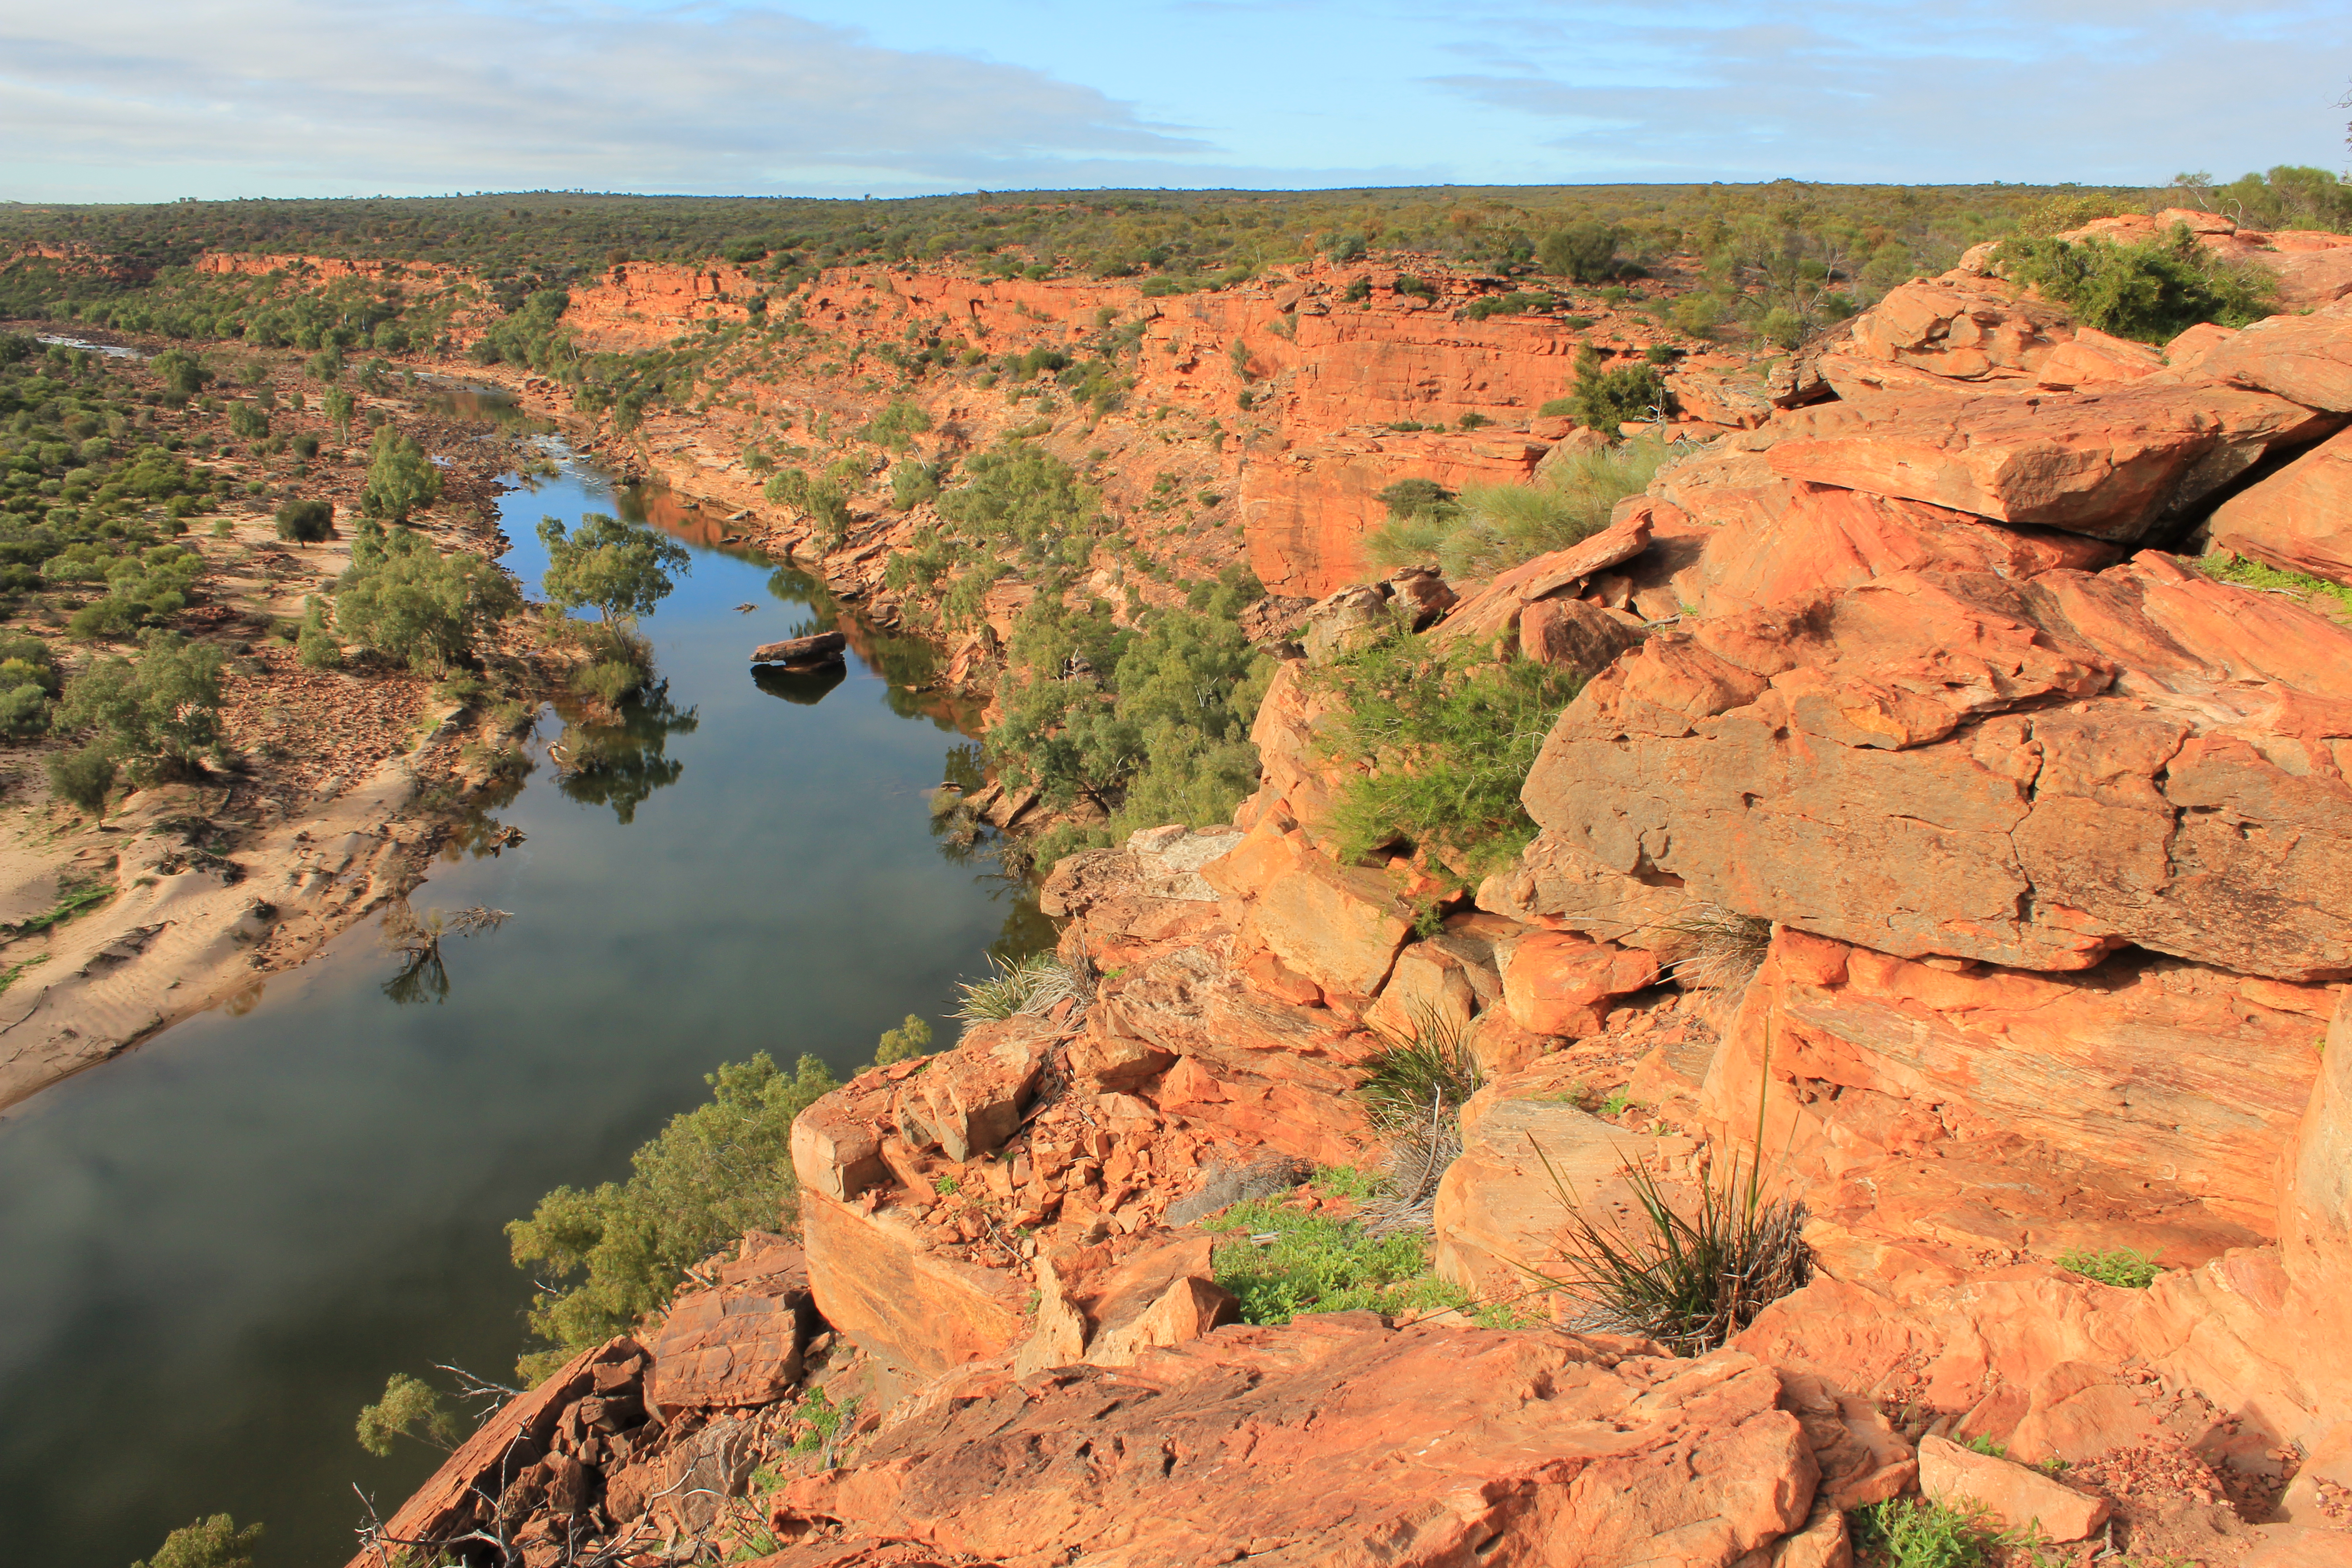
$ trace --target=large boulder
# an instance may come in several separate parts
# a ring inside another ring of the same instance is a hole
[[[1612,1000],[1656,984],[1661,973],[1655,955],[1641,949],[1592,941],[1571,933],[1545,931],[1528,935],[1512,943],[1501,964],[1502,988],[1512,1020],[1528,1032],[1552,1037],[1584,1037],[1600,1033]]]
[[[1964,383],[2032,383],[2046,361],[2076,335],[2067,311],[1997,279],[1954,273],[1900,284],[1854,321],[1849,336],[1821,358],[1822,374],[1847,400],[1888,389],[1891,371],[1895,385],[1916,384],[1918,376]]]
[[[1657,1152],[1660,1140],[1639,1138],[1575,1105],[1580,1081],[1572,1064],[1548,1058],[1486,1085],[1462,1108],[1462,1152],[1441,1178],[1433,1210],[1433,1265],[1441,1277],[1486,1300],[1513,1300],[1541,1285],[1539,1276],[1565,1274],[1559,1246],[1574,1204],[1596,1207],[1615,1221],[1631,1207],[1622,1179],[1626,1166]]]
[[[2347,430],[2218,507],[2208,523],[2213,546],[2259,560],[2277,567],[2352,584],[2352,430]]]
[[[791,1483],[775,1499],[772,1522],[786,1539],[881,1539],[993,1563],[1083,1560],[1104,1568],[1148,1568],[1260,1553],[1303,1564],[1374,1562],[1407,1568],[1492,1560],[1561,1568],[1611,1568],[1637,1562],[1726,1568],[1805,1525],[1821,1472],[1800,1418],[1780,1407],[1780,1383],[1769,1367],[1735,1352],[1692,1362],[1641,1353],[1637,1342],[1427,1325],[1392,1331],[1369,1312],[1303,1317],[1282,1328],[1231,1327],[1111,1371],[1087,1366],[1020,1378],[1002,1367],[975,1368],[929,1389],[840,1468]],[[808,1562],[805,1546],[773,1562]]]
[[[1399,950],[1412,931],[1413,915],[1390,878],[1375,870],[1335,864],[1297,832],[1283,833],[1270,820],[1255,826],[1230,853],[1202,867],[1201,874],[1224,895],[1243,900],[1242,945],[1271,951],[1288,967],[1330,994],[1370,999],[1380,991]]]
[[[2195,366],[2198,375],[2276,395],[2310,408],[2352,415],[2352,306],[2337,306],[2310,314],[2274,316],[2250,325],[2211,349]]]
[[[920,1209],[840,1204],[820,1193],[804,1190],[801,1199],[809,1279],[815,1304],[825,1321],[895,1366],[931,1376],[966,1362],[1003,1354],[1023,1340],[1029,1280],[1021,1273],[973,1265],[937,1249],[916,1223]]]
[[[2017,581],[2061,568],[2097,569],[2116,561],[2117,547],[2076,534],[1995,524],[1946,507],[1772,476],[1742,490],[1739,505],[1706,521],[1717,521],[1697,564],[1676,579],[1684,595],[1705,615],[1789,605],[1905,570],[1985,572]]]
[[[717,1284],[680,1293],[647,1347],[650,1363],[646,1373],[645,1404],[665,1423],[686,1410],[764,1406],[782,1397],[800,1379],[803,1347],[816,1320],[803,1254],[795,1246],[772,1244],[722,1265]]]
[[[1798,607],[1715,618],[1653,637],[1588,686],[1552,730],[1522,792],[1530,815],[1607,869],[1647,880],[1674,878],[1687,893],[1745,914],[1909,957],[1934,954],[2032,969],[2085,968],[2126,942],[2247,973],[2302,981],[2352,975],[2352,792],[2338,759],[2352,729],[2352,632],[2294,605],[2214,582],[2158,554],[2103,574],[2055,571],[2019,584],[1982,574],[1898,573]]]
[[[1836,1258],[1850,1275],[1881,1245],[1957,1266],[1984,1256],[2042,1258],[2127,1247],[2179,1267],[2277,1237],[2277,1173],[2313,1095],[2315,1036],[2334,1006],[2329,988],[2240,976],[2175,959],[2125,952],[2085,973],[2059,974],[1912,961],[1781,930],[1702,1089],[1701,1115],[1719,1134],[1751,1142],[1759,1112],[1769,1130],[1769,1159],[1803,1190],[1818,1216],[1861,1237]]]
[[[2338,420],[2269,394],[2207,384],[2162,384],[2143,381],[2090,393],[2053,394],[2034,400],[1993,394],[1931,396],[1820,425],[1821,434],[1781,440],[1765,454],[1772,468],[1785,477],[1929,503],[2011,523],[2041,525],[2120,542],[2137,541],[2160,521],[2185,514],[2270,455],[2315,441],[2332,432]]]

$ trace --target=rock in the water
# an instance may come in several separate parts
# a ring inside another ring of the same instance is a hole
[[[751,662],[756,665],[777,665],[804,667],[842,661],[846,643],[845,635],[837,630],[814,634],[765,644],[754,648],[751,655]]]

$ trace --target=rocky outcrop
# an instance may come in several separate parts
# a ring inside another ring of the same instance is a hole
[[[1784,477],[1928,503],[2005,522],[2042,526],[2126,542],[2137,540],[2162,521],[2181,518],[2273,453],[2293,450],[2331,434],[2339,421],[2279,396],[2207,384],[2171,385],[2143,381],[2090,393],[2056,393],[2029,401],[1997,394],[1931,395],[1891,410],[1848,408],[1841,420],[1818,422],[1816,435],[1780,441],[1766,455],[1771,468]]]
[[[2213,547],[2251,557],[2280,568],[2352,584],[2352,430],[2347,430],[2289,464],[2286,468],[2228,500],[2213,512],[2207,527]]]
[[[772,1566],[852,1561],[860,1542],[902,1542],[970,1560],[1032,1563],[1076,1553],[1103,1565],[1183,1563],[1247,1552],[1305,1563],[1451,1564],[1475,1555],[1568,1568],[1654,1561],[1727,1568],[1806,1526],[1822,1474],[1803,1422],[1780,1406],[1781,1383],[1767,1365],[1736,1352],[1689,1363],[1645,1353],[1638,1342],[1424,1325],[1393,1330],[1368,1313],[1301,1319],[1283,1329],[1230,1328],[1113,1371],[1081,1366],[1021,1378],[1000,1367],[978,1366],[934,1387],[840,1469],[789,1485],[772,1510],[777,1533],[793,1542]]]
[[[2213,582],[2158,554],[2101,574],[2058,570],[2021,584],[1981,574],[1901,573],[1790,609],[1731,616],[1654,637],[1590,685],[1548,739],[1524,793],[1534,819],[1612,872],[1678,878],[1685,889],[1726,908],[1906,957],[1932,955],[2032,968],[2086,967],[2126,942],[2252,974],[2298,981],[2352,975],[2351,791],[2337,759],[2352,689],[2352,633],[2296,606]]]

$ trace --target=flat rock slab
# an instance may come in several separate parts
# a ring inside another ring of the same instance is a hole
[[[1804,1526],[1820,1473],[1800,1419],[1778,1405],[1781,1385],[1769,1366],[1735,1352],[1686,1362],[1646,1353],[1640,1341],[1422,1325],[1392,1331],[1372,1313],[1307,1316],[1281,1328],[1231,1327],[1118,1368],[1070,1368],[1018,1378],[1002,1366],[967,1369],[935,1384],[843,1468],[790,1485],[773,1509],[780,1535],[804,1542],[765,1562],[776,1568],[834,1561],[844,1537],[878,1538],[1006,1563],[1087,1563],[1090,1568],[1156,1568],[1252,1556],[1294,1565],[1379,1563],[1396,1568],[1491,1561],[1592,1568],[1646,1562],[1722,1568]]]
[[[649,1346],[652,1363],[646,1376],[646,1402],[665,1423],[684,1410],[761,1406],[781,1397],[800,1377],[803,1346],[815,1321],[805,1267],[798,1247],[782,1247],[726,1268],[736,1276],[715,1288],[678,1297]]]

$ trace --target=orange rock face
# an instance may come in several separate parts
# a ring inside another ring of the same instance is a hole
[[[2061,570],[2020,584],[1976,574],[1900,574],[1790,611],[1749,612],[1655,636],[1587,687],[1548,739],[1523,795],[1537,822],[1619,874],[1680,877],[1691,892],[1737,910],[1905,956],[1937,954],[2029,968],[2082,968],[2126,942],[2245,973],[2300,981],[2352,974],[2352,793],[2340,759],[2352,698],[2352,633],[2296,606],[2219,584],[2146,553],[2126,567],[2095,575]]]
[[[2008,1459],[1976,1452],[1937,1436],[1923,1436],[1917,1452],[1922,1495],[1936,1502],[1964,1509],[1969,1503],[1982,1506],[1996,1527],[2005,1530],[2036,1530],[2042,1539],[2060,1542],[2084,1540],[2107,1520],[2113,1507],[2104,1499],[2086,1495]]]
[[[2213,545],[2288,570],[2352,584],[2352,430],[2347,430],[2295,460],[2284,469],[2227,500],[2216,510],[2208,526]]]
[[[1714,1127],[1749,1142],[1764,1099],[1771,1159],[1809,1179],[1814,1212],[1845,1226],[1922,1236],[1921,1258],[2035,1257],[2126,1247],[2184,1265],[2276,1236],[2277,1170],[2303,1120],[2317,1067],[2312,1039],[2333,1008],[2329,988],[2243,978],[2179,961],[2122,954],[2081,975],[1935,966],[1782,931],[1705,1087],[1701,1108]]]
[[[1106,1568],[1152,1568],[1247,1552],[1281,1552],[1300,1563],[1440,1565],[1484,1554],[1552,1568],[1604,1568],[1643,1560],[1725,1568],[1805,1524],[1821,1473],[1801,1422],[1779,1405],[1780,1384],[1769,1368],[1736,1352],[1688,1363],[1641,1354],[1634,1342],[1428,1326],[1392,1331],[1369,1314],[1333,1314],[1276,1329],[1230,1328],[1112,1372],[1083,1367],[1023,1379],[983,1366],[938,1386],[839,1470],[790,1485],[773,1507],[778,1533],[805,1542],[772,1563],[782,1568],[863,1535],[1003,1563],[1046,1563],[1077,1552]]]
[[[1812,437],[1781,441],[1766,453],[1770,468],[1785,477],[1922,501],[2008,522],[2040,525],[2124,542],[2137,539],[2159,519],[2189,509],[2273,451],[2293,449],[2331,433],[2335,421],[2277,396],[2209,385],[2159,385],[2142,381],[2093,393],[2055,394],[2030,402],[2000,395],[1930,395],[1896,412],[1874,411]]]

